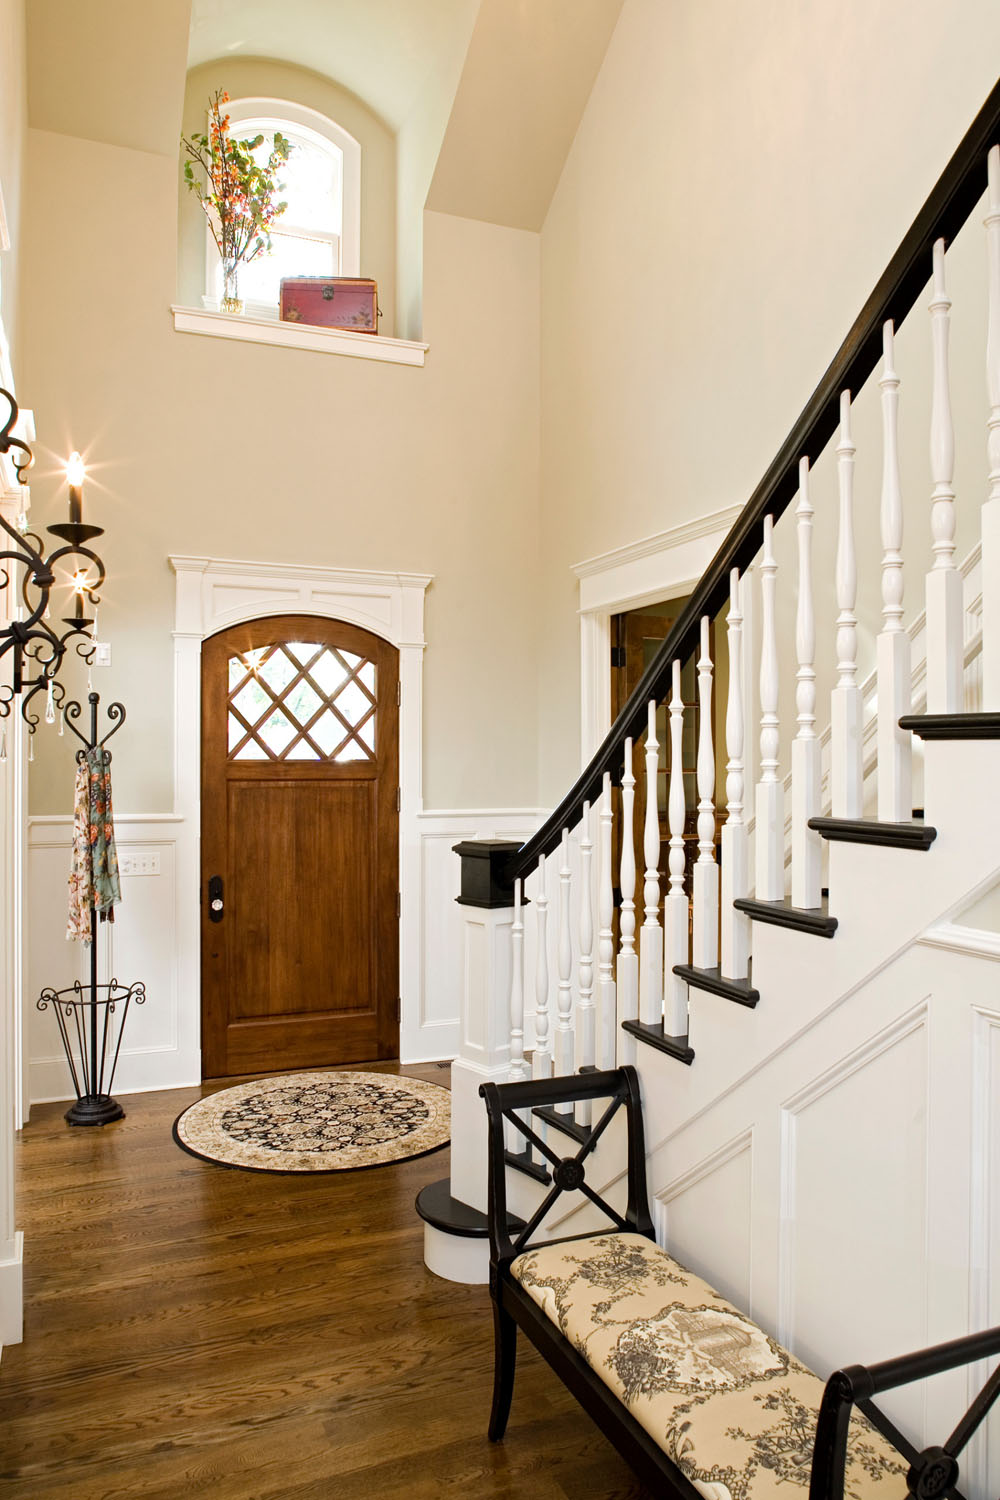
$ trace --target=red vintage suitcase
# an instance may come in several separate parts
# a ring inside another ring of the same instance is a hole
[[[296,277],[282,279],[280,285],[280,316],[283,320],[377,335],[377,282],[370,279],[342,277]]]

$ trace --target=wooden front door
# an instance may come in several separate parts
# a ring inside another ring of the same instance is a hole
[[[261,1073],[398,1056],[398,652],[381,638],[348,624],[306,616],[282,616],[238,625],[205,640],[202,665],[202,1024],[204,1077]]]

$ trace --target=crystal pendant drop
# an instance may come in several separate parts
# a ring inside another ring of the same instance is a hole
[[[64,717],[62,713],[60,713],[58,723],[58,733],[59,737],[64,737]]]
[[[50,724],[55,722],[55,710],[53,698],[53,686],[52,679],[49,679],[46,697],[45,722]]]
[[[29,734],[29,747],[28,762],[34,762],[34,734]]]
[[[7,762],[6,729],[0,730],[0,762]]]

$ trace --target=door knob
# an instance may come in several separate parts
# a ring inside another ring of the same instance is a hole
[[[208,886],[209,908],[209,919],[214,922],[219,922],[223,919],[224,911],[223,884],[222,877],[215,875],[210,878]]]

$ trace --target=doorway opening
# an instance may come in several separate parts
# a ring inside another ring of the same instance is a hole
[[[624,611],[611,617],[611,716],[615,720],[689,600],[689,594]],[[697,760],[701,714],[698,696],[697,659],[694,653],[681,666],[681,696],[684,706],[681,771],[685,798],[684,846],[685,850],[685,890],[690,897],[693,885],[693,869],[698,853],[697,814],[698,803]],[[712,689],[712,726],[715,755],[715,810],[717,847],[725,817],[725,706],[728,693],[728,657],[724,628],[710,624],[709,645],[714,666]],[[664,701],[656,710],[656,733],[659,746],[657,768],[657,804],[661,848],[659,870],[667,870],[670,835],[668,817],[668,793],[671,764],[668,704]],[[634,751],[635,794],[633,828],[635,863],[640,891],[644,861],[645,759]],[[620,858],[620,796],[615,797],[615,866]]]

